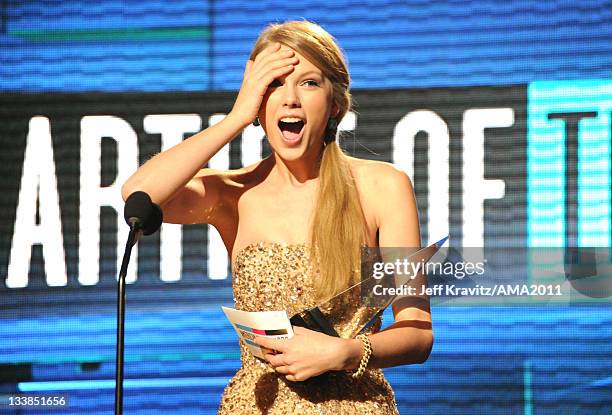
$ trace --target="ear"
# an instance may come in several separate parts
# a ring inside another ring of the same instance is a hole
[[[331,116],[332,118],[336,118],[339,112],[339,108],[337,104],[334,102],[332,105]]]

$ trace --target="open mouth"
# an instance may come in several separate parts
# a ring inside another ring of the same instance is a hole
[[[292,120],[279,121],[278,125],[283,137],[288,141],[292,142],[297,141],[301,138],[304,125],[304,121],[299,119],[290,119]]]

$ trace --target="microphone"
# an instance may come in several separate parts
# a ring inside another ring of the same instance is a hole
[[[163,215],[159,206],[152,202],[151,198],[147,193],[140,191],[136,191],[127,198],[124,209],[124,217],[127,224],[134,230],[141,230],[144,235],[150,235],[157,231],[161,225],[163,219]]]
[[[163,219],[163,215],[159,206],[153,203],[150,197],[147,193],[140,191],[136,191],[127,198],[124,209],[124,217],[130,228],[123,259],[118,278],[117,325],[116,359],[115,396],[115,415],[122,415],[123,411],[123,381],[124,359],[124,342],[125,300],[125,276],[126,276],[132,248],[138,241],[141,235],[150,235],[157,231],[160,227]]]

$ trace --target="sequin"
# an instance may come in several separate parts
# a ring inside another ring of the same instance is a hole
[[[262,362],[251,354],[244,345],[240,344],[242,366],[232,378],[223,392],[218,413],[222,415],[264,414],[271,415],[304,414],[367,414],[371,415],[398,414],[393,390],[380,369],[367,369],[362,378],[353,380],[348,373],[332,371],[302,382],[292,382],[276,372],[267,362]],[[303,244],[260,243],[249,244],[238,253],[233,264],[233,289],[236,309],[249,311],[286,310],[289,316],[318,304],[313,294],[313,280],[318,274],[310,264],[308,246]],[[341,336],[346,338],[353,337],[371,314],[371,310],[361,305],[358,292],[353,290],[322,310]],[[367,331],[371,333],[380,330],[381,322],[379,318]]]

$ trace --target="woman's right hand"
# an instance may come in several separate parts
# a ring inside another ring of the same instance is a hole
[[[232,110],[227,116],[239,121],[245,127],[252,123],[257,116],[264,97],[269,87],[273,80],[279,77],[290,73],[298,62],[298,59],[293,50],[288,49],[280,50],[281,43],[273,43],[258,54],[254,60],[247,61],[242,84]]]

